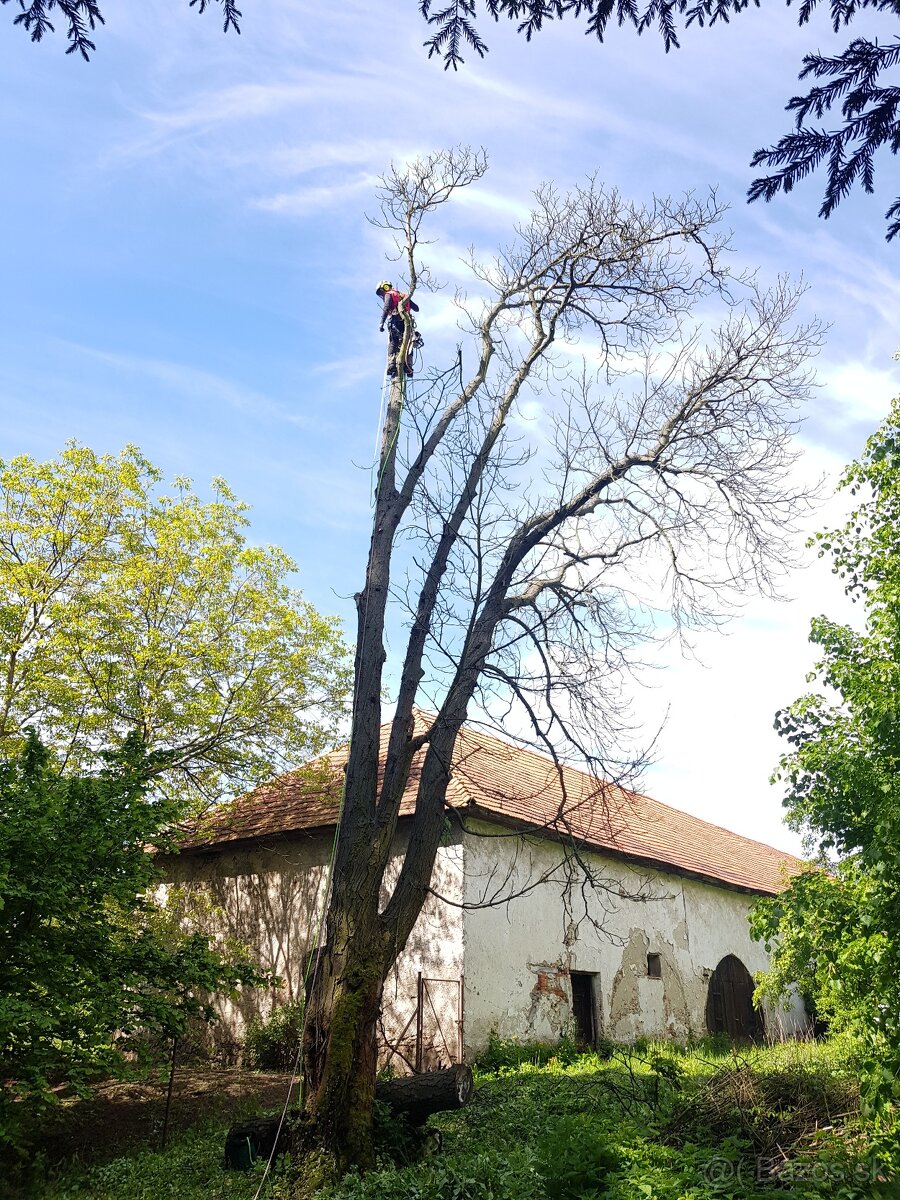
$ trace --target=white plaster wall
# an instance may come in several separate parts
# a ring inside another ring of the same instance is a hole
[[[385,984],[382,1013],[382,1061],[388,1061],[391,1048],[396,1048],[400,1056],[394,1058],[391,1065],[400,1070],[415,1063],[417,988],[419,971],[429,981],[423,1003],[423,1067],[427,1069],[458,1060],[459,1001],[463,967],[463,847],[461,837],[455,833],[439,848],[432,877],[432,887],[437,895],[428,896],[404,949]],[[383,905],[401,867],[406,845],[406,832],[401,830],[387,874],[382,899]]]
[[[600,886],[581,888],[582,876],[566,891],[561,848],[546,841],[505,836],[500,828],[480,823],[464,836],[464,894],[467,907],[510,896],[545,876],[549,879],[516,898],[492,907],[468,908],[464,915],[465,1043],[467,1057],[479,1052],[492,1029],[502,1037],[551,1041],[570,1031],[572,1019],[570,971],[595,973],[595,1025],[608,1038],[627,1041],[641,1035],[680,1038],[707,1032],[705,1015],[709,977],[723,956],[734,953],[752,973],[766,968],[769,961],[762,946],[750,939],[747,916],[755,898],[744,893],[655,871],[638,871],[624,863],[594,853],[583,856]],[[768,1014],[767,1029],[774,1033],[799,1031],[806,1022],[799,1002],[786,1014]],[[647,977],[647,953],[661,955],[662,979]]]
[[[219,1019],[211,1032],[217,1049],[235,1053],[250,1019],[268,1015],[274,1006],[300,998],[306,954],[316,944],[333,835],[319,833],[279,838],[201,853],[187,853],[160,860],[166,876],[163,893],[176,886],[187,901],[192,921],[220,939],[232,939],[247,947],[255,961],[266,971],[279,976],[280,985],[269,990],[243,989],[237,999],[219,998],[213,1002]],[[381,1033],[392,1044],[397,1045],[416,1007],[417,977],[420,970],[428,976],[459,979],[462,971],[462,921],[460,908],[429,895],[404,950],[386,982]],[[458,903],[462,898],[462,844],[458,838],[439,848],[434,877],[435,891]],[[405,830],[400,829],[389,866],[383,901],[400,868],[406,844]],[[407,1058],[415,1041],[415,1020],[404,1037]],[[426,1037],[433,1031],[426,1023]]]

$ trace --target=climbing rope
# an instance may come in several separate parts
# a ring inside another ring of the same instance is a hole
[[[406,403],[406,383],[407,377],[404,369],[400,369],[399,377],[400,402],[395,429],[391,442],[384,456],[379,473],[377,484],[373,492],[372,503],[373,508],[377,500],[386,466],[396,446],[400,428],[400,420]]]
[[[319,967],[322,952],[321,935],[330,898],[337,849],[339,829],[344,809],[347,783],[347,774],[345,769],[338,812],[326,874],[326,885],[322,907],[319,913],[313,944],[316,948],[315,955],[309,955],[303,979],[302,1016],[297,1049],[292,1068],[290,1081],[273,1142],[262,1177],[253,1198],[258,1200],[269,1176],[290,1104],[291,1095],[298,1078],[300,1083],[298,1098],[301,1105],[303,1100],[303,1078],[299,1068],[304,1045],[307,1022],[307,997],[310,979],[314,979]],[[396,427],[390,446],[382,464],[377,487],[374,494],[376,498],[387,461],[394,449],[399,432],[400,418],[406,401],[406,372],[400,367],[399,383],[401,398]],[[386,378],[382,385],[381,398],[373,464],[377,461],[378,443],[385,417]],[[363,597],[363,614],[362,627],[366,625],[369,596],[368,580]],[[358,680],[354,685],[353,706],[351,713],[356,707]],[[311,921],[307,928],[307,946],[312,926]]]

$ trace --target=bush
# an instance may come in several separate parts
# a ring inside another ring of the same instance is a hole
[[[525,1064],[541,1066],[555,1061],[562,1066],[569,1066],[585,1052],[571,1038],[565,1037],[555,1043],[538,1041],[521,1043],[513,1039],[500,1039],[494,1030],[490,1032],[486,1049],[475,1061],[475,1067],[485,1073],[497,1073],[503,1070],[514,1070]]]
[[[260,1070],[293,1071],[297,1062],[302,1039],[304,1008],[302,1001],[282,1005],[274,1009],[268,1018],[255,1020],[248,1025],[244,1044],[243,1061],[245,1066]]]
[[[402,1166],[411,1164],[421,1158],[429,1137],[425,1130],[411,1124],[405,1113],[397,1113],[388,1104],[375,1099],[374,1106],[374,1138],[376,1155],[379,1161]]]
[[[152,896],[162,877],[159,866],[145,850],[149,842],[164,850],[171,844],[171,826],[182,812],[177,802],[149,793],[147,779],[153,762],[132,735],[95,775],[63,775],[61,762],[30,731],[19,753],[0,758],[0,1155],[27,1156],[40,1134],[40,1126],[59,1101],[59,1083],[80,1094],[96,1079],[131,1072],[130,1055],[144,1056],[155,1044],[166,1049],[191,1018],[211,1019],[211,1006],[197,996],[232,992],[240,982],[257,986],[265,981],[240,952],[219,952],[206,936],[183,928],[172,908],[158,906]]]
[[[816,1068],[797,1063],[764,1071],[746,1061],[735,1060],[732,1066],[714,1073],[677,1105],[662,1133],[676,1144],[707,1140],[714,1145],[736,1137],[745,1140],[757,1155],[767,1156],[809,1140],[823,1126],[828,1128],[859,1111],[858,1085],[855,1080],[825,1064]]]

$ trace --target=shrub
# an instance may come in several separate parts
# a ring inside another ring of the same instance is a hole
[[[396,1112],[386,1103],[376,1100],[374,1104],[374,1137],[377,1160],[403,1166],[411,1164],[420,1158],[429,1135],[421,1128],[411,1125],[406,1114]]]
[[[565,1037],[554,1043],[537,1041],[521,1043],[513,1039],[501,1039],[494,1030],[490,1032],[486,1049],[475,1061],[476,1068],[486,1073],[497,1073],[503,1070],[514,1070],[526,1063],[540,1066],[555,1061],[564,1066],[570,1065],[585,1053],[571,1038]]]
[[[827,1065],[818,1069],[796,1064],[770,1070],[755,1068],[749,1062],[736,1059],[730,1067],[714,1073],[679,1103],[662,1133],[677,1144],[706,1140],[716,1144],[733,1137],[745,1140],[758,1155],[769,1155],[807,1140],[822,1126],[830,1127],[858,1111],[859,1099],[857,1082]]]
[[[244,1065],[255,1069],[285,1071],[293,1070],[297,1061],[302,1038],[304,1006],[301,1001],[282,1005],[274,1009],[267,1019],[254,1020],[248,1026],[245,1038],[243,1057]]]

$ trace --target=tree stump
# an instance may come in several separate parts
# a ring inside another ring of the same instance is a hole
[[[394,1112],[405,1115],[411,1126],[422,1126],[433,1113],[457,1109],[467,1104],[472,1097],[474,1086],[471,1068],[463,1063],[450,1068],[402,1077],[376,1085],[376,1099],[389,1105]],[[241,1122],[230,1127],[225,1142],[225,1162],[227,1167],[248,1171],[256,1160],[269,1157],[274,1146],[276,1156],[288,1151],[291,1122],[297,1115],[297,1110],[292,1110],[287,1116],[279,1132],[280,1115]]]

